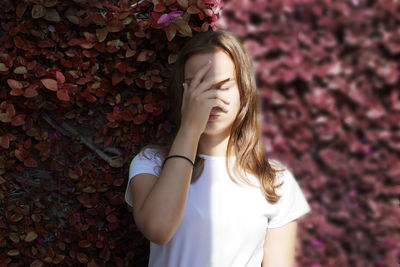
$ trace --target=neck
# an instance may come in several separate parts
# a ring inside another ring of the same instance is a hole
[[[203,134],[200,138],[199,142],[198,153],[213,156],[226,156],[227,147],[230,135],[222,135],[212,136]]]

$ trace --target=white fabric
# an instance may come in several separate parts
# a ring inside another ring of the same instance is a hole
[[[302,216],[311,210],[301,190],[292,173],[286,167],[284,172],[278,173],[277,182],[284,180],[284,184],[276,192],[283,197],[276,205],[269,204],[264,197],[260,189],[248,186],[239,186],[232,182],[226,171],[225,158],[200,154],[199,156],[205,159],[203,172],[198,181],[190,185],[187,204],[182,222],[174,236],[167,244],[160,246],[150,241],[150,250],[149,267],[156,267],[245,267],[260,267],[263,259],[263,249],[264,239],[267,228],[274,228],[282,226],[297,218]],[[130,179],[140,173],[148,173],[158,176],[159,172],[155,166],[161,166],[163,159],[157,153],[154,160],[148,160],[139,153],[131,162],[129,173]],[[132,207],[131,193],[128,182],[125,198],[127,203]],[[254,184],[259,181],[252,176],[248,176]],[[146,155],[152,157],[152,153],[146,151]],[[156,149],[146,148],[152,152]],[[233,162],[235,157],[229,158]]]

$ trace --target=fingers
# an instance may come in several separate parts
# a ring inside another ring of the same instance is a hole
[[[210,101],[211,107],[210,105],[210,110],[214,107],[219,107],[226,113],[230,112],[229,111],[226,106],[227,106],[221,99],[215,98],[217,99],[213,99]]]
[[[223,74],[213,75],[206,80],[203,79],[209,71],[212,64],[211,60],[209,60],[207,64],[200,68],[200,69],[195,75],[188,86],[187,86],[185,91],[195,91],[195,95],[201,94],[201,93],[215,85],[222,82],[226,81],[230,79],[234,79],[231,74],[227,72]]]
[[[199,71],[198,71],[192,79],[190,83],[190,85],[188,89],[191,88],[189,89],[197,88],[197,87],[201,80],[209,70],[210,69],[212,64],[210,59],[205,66],[201,67]]]
[[[228,105],[230,104],[230,100],[225,97],[223,92],[219,89],[210,89],[203,93],[204,98],[209,99],[217,98],[221,100],[226,104]]]
[[[183,90],[184,88],[183,92],[185,95],[186,90],[187,92],[188,87],[187,83],[184,82],[182,85],[183,85]]]
[[[206,80],[199,84],[196,90],[196,93],[200,94],[205,91],[218,84],[233,78],[231,74],[229,73],[225,73],[223,74],[213,75]]]

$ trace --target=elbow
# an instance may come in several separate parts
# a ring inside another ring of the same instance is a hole
[[[160,237],[156,239],[152,239],[154,240],[152,242],[160,246],[165,245],[171,240],[170,238]]]
[[[167,234],[163,231],[152,231],[146,236],[147,238],[147,239],[156,244],[162,246],[162,245],[166,245],[172,238],[171,236]]]
[[[141,231],[144,236],[151,242],[161,246],[166,244],[171,240],[173,235],[172,235],[170,231],[164,227],[160,227],[160,225],[152,226],[149,224],[146,225],[148,226],[141,229],[138,227]]]
[[[168,243],[172,238],[176,230],[176,228],[174,232],[174,227],[171,227],[165,220],[161,221],[157,220],[153,217],[149,216],[146,217],[141,214],[137,214],[134,217],[135,222],[139,230],[143,235],[147,239],[153,243],[160,245],[164,245]]]

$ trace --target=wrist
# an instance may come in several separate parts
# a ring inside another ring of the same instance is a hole
[[[186,140],[196,141],[196,143],[198,143],[200,136],[199,132],[195,129],[191,127],[180,127],[177,133],[177,137],[178,135]]]

